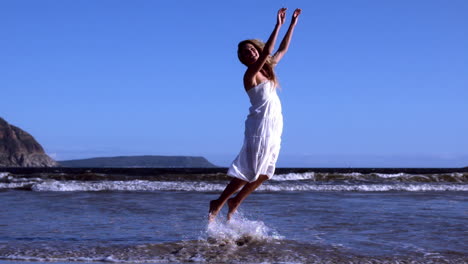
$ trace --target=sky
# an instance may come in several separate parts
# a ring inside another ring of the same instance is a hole
[[[0,117],[32,134],[50,156],[57,160],[126,155],[180,155],[203,156],[218,166],[229,166],[241,148],[249,102],[241,81],[245,68],[237,59],[237,42],[254,37],[266,41],[275,25],[277,9],[288,7],[286,24],[282,26],[276,48],[284,35],[295,7],[302,9],[288,52],[275,70],[282,88],[279,92],[283,107],[284,127],[278,167],[468,167],[468,0],[402,0],[382,1],[368,0],[286,1],[204,1],[32,0],[0,1]]]

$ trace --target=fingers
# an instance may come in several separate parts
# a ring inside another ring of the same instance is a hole
[[[298,8],[294,11],[293,16],[295,17],[299,16],[301,14],[302,10]]]
[[[286,12],[287,8],[283,8],[285,7],[281,8],[278,10],[278,15],[280,16],[284,16]]]

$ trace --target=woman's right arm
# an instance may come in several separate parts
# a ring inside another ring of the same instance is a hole
[[[257,60],[253,65],[249,66],[244,76],[244,83],[255,83],[255,77],[257,73],[261,70],[263,66],[266,62],[268,57],[273,51],[274,47],[280,27],[284,24],[286,11],[286,8],[281,8],[277,14],[277,22],[274,29],[265,45],[263,51],[259,54],[259,58]]]

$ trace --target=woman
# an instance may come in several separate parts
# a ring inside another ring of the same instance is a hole
[[[288,49],[290,41],[302,9],[295,9],[290,26],[276,53],[271,57],[280,27],[285,23],[286,8],[281,8],[277,14],[277,22],[268,40],[265,44],[258,40],[244,40],[238,44],[238,58],[247,68],[243,80],[244,87],[250,99],[251,105],[245,125],[245,134],[244,143],[240,152],[229,168],[227,175],[234,177],[230,182],[217,200],[210,201],[209,220],[213,220],[227,201],[229,209],[227,217],[229,221],[243,200],[266,180],[273,176],[280,147],[283,122],[280,100],[276,92],[278,82],[273,68],[282,58]],[[230,197],[240,189],[239,193],[234,198]]]

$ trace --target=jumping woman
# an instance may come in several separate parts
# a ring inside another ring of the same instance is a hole
[[[251,105],[245,124],[244,142],[239,154],[232,163],[227,174],[233,178],[217,200],[210,201],[209,222],[213,221],[226,202],[229,208],[227,218],[229,220],[246,197],[262,184],[266,180],[271,178],[274,174],[276,163],[280,149],[283,120],[280,100],[276,92],[278,81],[273,69],[287,52],[294,29],[302,9],[297,9],[293,12],[291,23],[286,34],[279,47],[278,51],[271,56],[274,48],[278,33],[286,18],[286,8],[281,8],[277,14],[277,22],[271,35],[266,43],[253,39],[245,40],[239,43],[237,52],[240,62],[247,67],[243,80],[244,88],[250,99]],[[239,192],[235,197],[229,198],[239,190]]]

